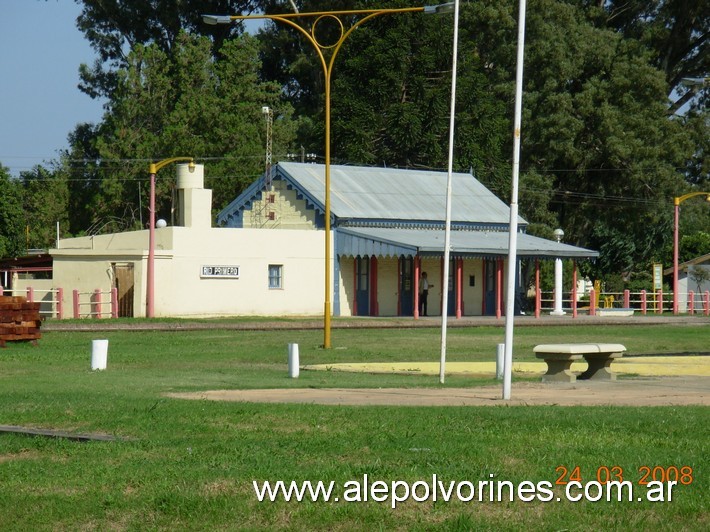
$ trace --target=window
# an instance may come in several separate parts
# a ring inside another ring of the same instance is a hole
[[[269,285],[269,289],[282,289],[282,273],[283,265],[268,265]]]

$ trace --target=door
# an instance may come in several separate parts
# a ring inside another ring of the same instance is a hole
[[[497,260],[485,260],[484,265],[485,272],[484,275],[485,282],[484,297],[484,302],[485,306],[484,311],[484,315],[490,316],[496,314],[497,275]]]
[[[456,314],[456,299],[457,285],[458,281],[456,276],[455,259],[451,259],[449,262],[448,294],[447,298],[447,315],[452,316]]]
[[[369,292],[370,261],[369,257],[358,257],[355,259],[356,269],[356,292],[357,316],[368,316],[370,311],[369,302],[370,301]]]
[[[120,264],[114,263],[112,265],[114,277],[114,286],[117,290],[118,304],[118,317],[134,317],[133,300],[134,302],[134,268],[132,263],[124,263]]]
[[[405,316],[413,316],[413,294],[413,258],[411,257],[400,256],[399,261],[399,270],[400,274],[399,285],[399,299],[400,315]]]

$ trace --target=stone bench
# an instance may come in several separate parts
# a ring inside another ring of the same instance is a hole
[[[602,380],[607,381],[616,380],[616,374],[612,372],[610,366],[614,359],[622,357],[626,350],[625,346],[618,344],[543,344],[535,347],[534,351],[537,358],[544,359],[547,364],[547,372],[542,378],[542,382],[574,382],[578,379],[583,380]],[[588,363],[588,369],[578,376],[571,372],[571,366],[574,361],[581,360],[583,357]]]

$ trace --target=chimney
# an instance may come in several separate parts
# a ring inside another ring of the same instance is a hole
[[[178,213],[176,225],[180,226],[198,228],[211,228],[211,213],[212,191],[204,188],[204,164],[195,164],[191,172],[189,164],[177,164],[177,190],[178,202],[177,209]]]

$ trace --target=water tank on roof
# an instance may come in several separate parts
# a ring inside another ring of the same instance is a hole
[[[204,165],[200,164],[195,164],[192,171],[190,171],[190,164],[177,164],[177,189],[200,189],[204,188]]]

